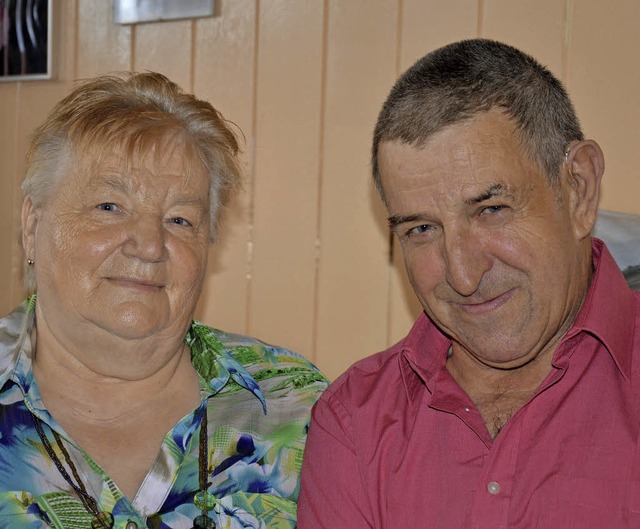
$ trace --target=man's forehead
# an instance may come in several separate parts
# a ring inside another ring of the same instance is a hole
[[[418,147],[397,142],[388,142],[381,146],[379,162],[381,181],[389,214],[413,214],[425,208],[471,206],[500,198],[513,199],[529,193],[532,187],[540,183],[547,184],[547,179],[520,149],[516,139],[505,137],[499,142],[483,136],[457,136],[453,130],[453,140],[449,135],[441,136],[442,141]]]
[[[502,111],[492,111],[478,115],[473,119],[451,125],[430,136],[422,143],[413,144],[395,140],[385,141],[380,144],[378,155],[378,163],[382,179],[391,174],[409,174],[424,171],[442,171],[451,168],[458,171],[471,172],[492,171],[494,167],[510,165],[514,167],[529,168],[532,163],[522,146],[518,131],[512,121]]]
[[[484,133],[489,139],[497,134],[500,136],[511,137],[515,134],[517,135],[519,129],[516,123],[504,110],[497,108],[493,108],[487,111],[482,111],[444,125],[434,131],[430,131],[425,137],[418,134],[414,135],[415,139],[411,141],[403,141],[401,138],[384,140],[380,144],[389,143],[404,143],[418,149],[426,147],[434,143],[440,143],[448,141],[454,141],[457,137],[466,135],[472,132],[479,134]]]

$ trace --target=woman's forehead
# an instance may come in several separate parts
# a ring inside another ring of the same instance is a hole
[[[69,158],[70,169],[77,170],[84,174],[93,175],[106,171],[111,172],[124,172],[129,173],[142,170],[154,172],[161,172],[169,165],[175,165],[177,160],[185,176],[205,173],[205,168],[203,162],[194,146],[180,138],[155,137],[146,139],[142,138],[134,142],[113,141],[104,143],[98,149],[94,143],[81,143],[72,150],[72,154]]]

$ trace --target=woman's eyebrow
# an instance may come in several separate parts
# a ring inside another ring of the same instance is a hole
[[[100,174],[90,179],[88,186],[92,188],[107,187],[118,191],[125,192],[125,193],[131,191],[132,187],[130,180],[114,174]]]

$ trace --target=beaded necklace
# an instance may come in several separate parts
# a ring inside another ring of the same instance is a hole
[[[38,417],[31,412],[36,430],[47,453],[64,479],[73,489],[86,509],[92,516],[91,529],[112,529],[114,525],[114,519],[111,513],[100,510],[96,501],[88,492],[78,473],[77,469],[59,435],[55,430],[51,429],[56,444],[62,454],[67,465],[71,471],[71,476],[55,452],[51,443],[43,430],[42,423]],[[208,515],[212,503],[209,499],[210,494],[207,490],[210,483],[207,482],[208,473],[207,464],[208,445],[207,424],[207,410],[205,406],[199,437],[199,490],[196,494],[197,501],[200,505],[201,513],[193,521],[195,529],[216,529],[215,521]]]

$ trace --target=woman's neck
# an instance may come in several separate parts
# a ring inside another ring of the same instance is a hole
[[[45,317],[38,312],[35,330],[33,370],[44,402],[55,417],[56,413],[69,413],[89,421],[106,421],[121,420],[140,409],[166,399],[170,403],[176,390],[182,393],[187,388],[189,406],[199,401],[199,388],[197,375],[191,363],[189,350],[182,338],[158,341],[155,337],[145,340],[119,340],[115,337],[105,338],[98,330],[93,338],[88,332],[79,332],[76,339],[58,335],[49,328]]]

